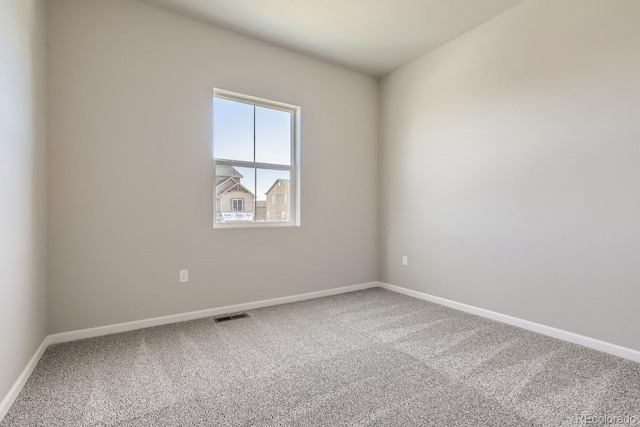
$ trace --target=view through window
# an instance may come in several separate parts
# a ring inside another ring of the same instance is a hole
[[[269,225],[299,225],[299,211],[296,204],[298,198],[297,129],[298,107],[226,91],[215,89],[213,111],[213,160],[215,172],[215,212],[214,227]]]

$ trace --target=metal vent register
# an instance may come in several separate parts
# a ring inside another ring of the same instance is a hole
[[[244,318],[250,317],[245,313],[240,313],[238,314],[230,315],[216,318],[213,320],[217,323]]]

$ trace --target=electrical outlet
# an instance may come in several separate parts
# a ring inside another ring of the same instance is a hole
[[[408,258],[407,256],[403,256],[402,259],[402,264],[403,266],[407,266],[408,264]]]
[[[180,270],[179,276],[180,280],[181,283],[186,282],[188,282],[188,270]]]

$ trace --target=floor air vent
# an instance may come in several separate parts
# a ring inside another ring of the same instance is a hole
[[[245,313],[241,313],[239,314],[230,315],[216,318],[213,320],[217,323],[233,320],[238,319],[250,317]]]

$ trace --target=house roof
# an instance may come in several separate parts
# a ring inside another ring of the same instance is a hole
[[[220,186],[221,185],[227,181],[233,181],[233,179],[231,177],[227,176],[216,176],[216,187]]]
[[[288,187],[290,179],[277,179],[267,191],[265,194],[268,194],[273,188],[276,184],[280,182],[285,183]]]
[[[232,188],[236,186],[236,185],[240,183],[230,178],[228,178],[216,186],[216,192],[217,196],[219,196],[230,190]]]
[[[216,198],[219,198],[224,194],[229,191],[230,191],[235,188],[238,187],[248,193],[252,195],[251,196],[255,197],[254,193],[252,192],[243,185],[241,183],[233,181],[234,180],[228,180],[230,181],[224,183],[224,185],[218,186],[216,188]]]
[[[243,175],[238,172],[234,167],[225,165],[216,165],[215,169],[216,175],[216,179],[225,177],[229,177],[238,178],[238,179],[243,178]]]
[[[249,190],[243,185],[240,183],[240,179],[244,176],[238,172],[233,166],[217,165],[215,169],[216,171],[216,198],[220,197],[225,193],[236,187],[239,187],[248,193],[255,197],[254,193]]]

